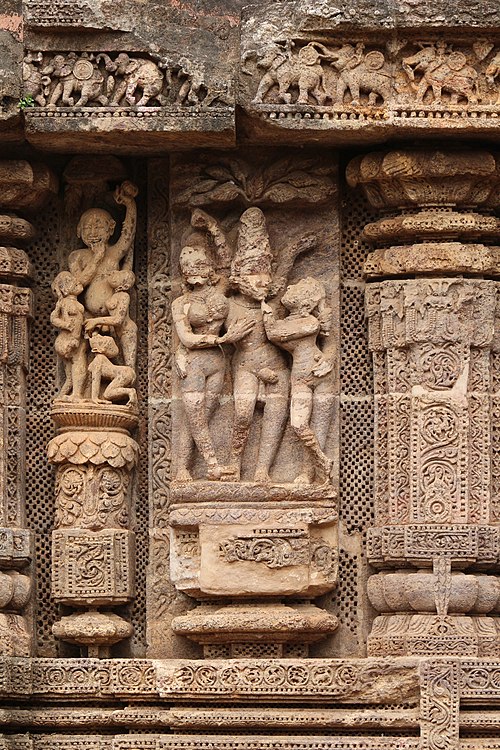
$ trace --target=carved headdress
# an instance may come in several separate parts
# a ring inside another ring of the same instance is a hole
[[[270,245],[264,214],[259,208],[252,207],[246,210],[241,217],[236,251],[231,264],[231,278],[237,278],[241,276],[263,273],[271,274],[273,257]]]

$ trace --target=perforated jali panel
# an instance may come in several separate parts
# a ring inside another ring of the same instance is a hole
[[[363,227],[377,216],[361,194],[345,186],[341,208],[341,413],[339,538],[340,548],[339,571],[339,584],[331,599],[330,609],[339,617],[340,625],[333,647],[336,654],[364,655],[366,626],[361,615],[366,609],[365,583],[367,575],[367,566],[363,551],[365,531],[374,523],[373,502],[373,481],[374,431],[372,363],[367,341],[367,327],[364,312],[364,299],[363,264],[370,249],[360,238]]]
[[[35,304],[30,336],[30,367],[27,382],[26,478],[28,526],[35,531],[36,570],[36,633],[38,654],[44,656],[55,655],[56,644],[51,631],[52,625],[56,617],[56,608],[50,594],[51,556],[51,535],[54,511],[54,485],[53,472],[47,461],[46,445],[53,432],[53,426],[49,414],[50,402],[56,394],[56,359],[53,344],[55,337],[49,319],[54,304],[50,286],[52,280],[59,271],[60,222],[61,208],[59,201],[55,200],[37,217],[38,238],[31,246],[29,253],[34,266],[35,274],[34,296]]]

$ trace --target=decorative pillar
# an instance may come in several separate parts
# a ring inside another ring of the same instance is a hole
[[[28,326],[33,304],[32,293],[28,286],[31,279],[31,265],[23,248],[35,237],[35,229],[29,221],[18,216],[16,212],[32,214],[41,209],[47,199],[57,188],[55,176],[43,165],[17,160],[0,162],[0,210],[7,212],[0,215],[0,327],[0,655],[5,656],[29,656],[31,652],[31,638],[28,613],[26,609],[31,597],[32,583],[28,568],[32,555],[32,534],[26,527],[25,502],[25,483],[26,377],[29,355]]]
[[[53,624],[53,633],[63,640],[86,647],[90,656],[108,656],[110,646],[132,634],[132,624],[110,609],[132,601],[134,594],[134,534],[130,527],[133,472],[138,456],[138,446],[130,433],[138,424],[137,398],[134,386],[138,328],[133,318],[131,296],[135,280],[132,268],[136,221],[135,186],[125,180],[113,193],[114,202],[125,206],[126,210],[118,240],[111,244],[116,222],[107,210],[91,208],[82,213],[76,232],[85,246],[69,254],[67,270],[58,274],[51,285],[57,301],[50,320],[58,332],[54,346],[64,368],[64,383],[52,406],[52,417],[59,431],[48,445],[48,458],[56,469],[56,509],[53,541],[52,593],[55,600],[78,610]]]
[[[498,410],[498,378],[500,334],[498,311],[500,248],[488,244],[500,236],[500,220],[489,213],[499,202],[500,173],[496,156],[488,151],[414,149],[374,153],[352,160],[347,169],[348,184],[361,186],[371,204],[385,215],[364,228],[364,238],[379,246],[366,260],[366,307],[369,329],[369,343],[373,356],[376,416],[375,499],[376,523],[367,538],[369,562],[382,571],[369,578],[367,593],[378,613],[368,640],[368,655],[459,655],[488,656],[500,654],[500,579],[494,574],[498,567],[498,428],[495,423]]]

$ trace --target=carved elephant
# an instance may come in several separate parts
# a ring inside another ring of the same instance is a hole
[[[422,72],[422,77],[418,85],[413,84],[417,101],[422,103],[428,91],[432,90],[434,104],[441,104],[443,91],[450,94],[450,104],[457,104],[460,98],[466,99],[467,103],[476,104],[479,100],[478,74],[476,70],[468,64],[466,56],[461,52],[449,52],[447,43],[441,42],[422,49],[414,55],[403,59],[402,65],[411,83],[413,83],[417,71]]]
[[[148,59],[138,58],[132,58],[126,53],[119,53],[114,62],[106,53],[98,56],[99,60],[104,59],[106,71],[113,74],[109,76],[107,93],[111,95],[111,104],[117,105],[121,104],[123,97],[130,106],[146,106],[152,99],[156,99],[160,105],[165,105],[167,101],[166,97],[161,94],[165,83],[165,76],[156,63]],[[143,92],[140,98],[136,103],[136,90]]]
[[[325,103],[327,97],[324,87],[324,70],[321,64],[322,60],[330,59],[330,53],[322,44],[311,42],[299,50],[298,54],[293,58],[291,54],[291,44],[285,48],[275,47],[265,50],[259,58],[257,66],[267,70],[260,82],[253,103],[262,103],[264,98],[274,85],[278,86],[278,99],[287,104],[291,104],[292,96],[289,89],[297,85],[299,92],[297,104],[308,104],[310,95],[321,105]]]
[[[434,103],[438,104],[442,103],[442,95],[443,91],[450,93],[450,104],[457,104],[461,96],[470,104],[475,104],[479,102],[478,79],[478,73],[474,68],[466,63],[465,55],[458,52],[449,55],[438,67],[425,71],[416,93],[417,98],[421,103],[427,91],[431,88],[433,93]]]
[[[343,104],[346,92],[349,91],[351,98],[351,105],[356,106],[360,104],[360,92],[368,92],[368,104],[373,105],[377,104],[377,99],[381,97],[383,104],[390,97],[392,89],[392,77],[382,53],[377,51],[369,52],[365,55],[363,45],[354,46],[347,44],[332,53],[332,66],[339,72],[335,99],[339,104]]]
[[[52,80],[59,79],[52,92],[47,106],[54,107],[60,103],[64,106],[74,106],[81,107],[86,106],[88,102],[96,101],[103,105],[108,104],[108,98],[103,94],[104,77],[91,59],[83,57],[79,58],[71,53],[67,58],[62,55],[56,55],[48,66],[41,71],[42,75],[47,76]],[[75,102],[74,94],[79,94],[80,98]]]

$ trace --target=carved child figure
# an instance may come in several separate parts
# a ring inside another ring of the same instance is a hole
[[[322,412],[324,405],[329,409],[329,403],[322,400],[321,393],[325,386],[325,377],[333,370],[333,363],[325,358],[322,351],[317,345],[318,334],[328,335],[330,310],[326,305],[326,293],[324,285],[315,279],[308,277],[288,287],[281,300],[284,307],[289,311],[289,315],[283,320],[276,319],[273,309],[263,301],[261,305],[264,317],[264,324],[268,339],[292,354],[293,360],[291,375],[291,396],[290,415],[291,425],[297,435],[312,452],[315,462],[327,482],[332,469],[332,462],[324,453],[327,431],[320,429],[324,421]],[[296,483],[309,482],[311,478],[306,471],[296,478]]]
[[[65,372],[65,381],[58,396],[58,400],[73,401],[80,401],[84,399],[84,393],[87,375],[86,343],[83,337],[83,330],[85,309],[78,300],[78,296],[84,290],[82,285],[69,271],[63,271],[57,275],[52,284],[52,289],[57,298],[56,306],[50,317],[51,324],[61,332],[56,336],[55,347],[56,352],[63,360]]]
[[[91,400],[96,403],[106,404],[120,401],[124,398],[128,398],[127,405],[134,407],[137,403],[137,396],[135,388],[131,387],[135,381],[136,375],[132,367],[114,364],[111,360],[118,356],[119,350],[117,345],[113,338],[94,333],[90,340],[91,351],[96,355],[88,368],[91,375]],[[102,398],[100,396],[101,384],[102,380],[110,381],[104,390]]]
[[[106,302],[106,307],[109,314],[105,316],[88,319],[85,323],[85,331],[88,336],[97,328],[113,328],[120,343],[124,364],[135,370],[137,349],[137,325],[130,317],[129,313],[130,303],[130,296],[128,292],[135,284],[135,274],[130,271],[125,270],[112,272],[107,279],[114,292]]]

